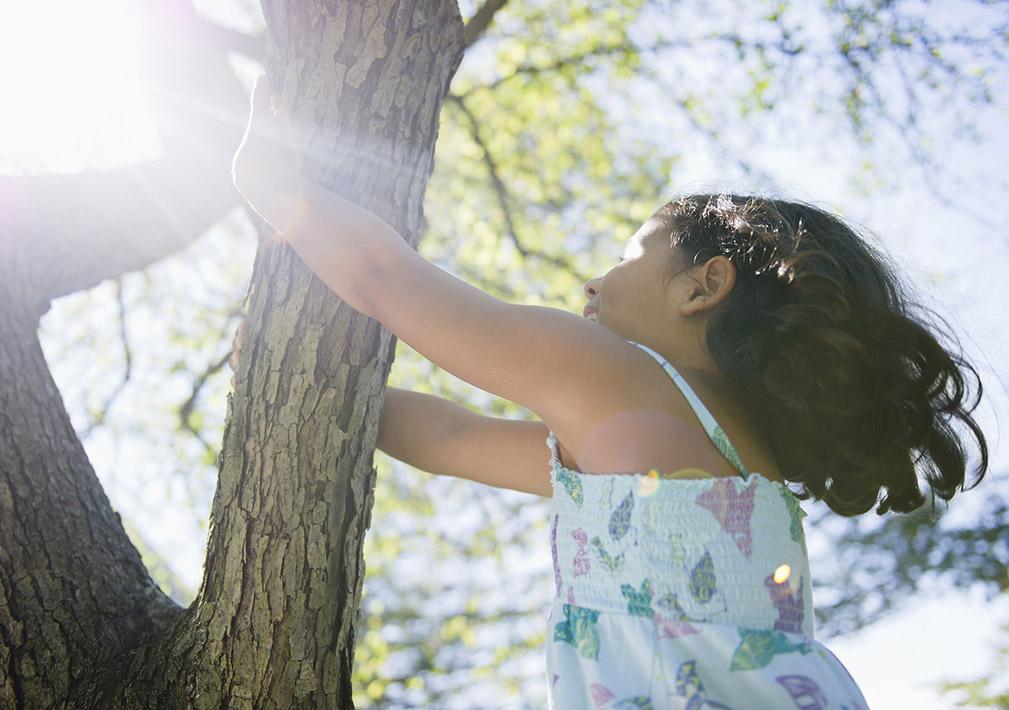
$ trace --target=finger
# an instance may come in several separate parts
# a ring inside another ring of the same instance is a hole
[[[284,136],[286,140],[290,141],[293,127],[289,112],[284,108],[280,92],[274,88],[273,82],[264,74],[258,78],[254,89],[253,110],[258,112],[259,117],[263,119],[263,123],[269,125],[277,137]]]
[[[276,116],[277,112],[277,99],[268,75],[264,73],[257,78],[254,85],[252,95],[252,105],[254,110],[258,110],[264,115]]]
[[[299,153],[300,148],[289,112],[283,109],[280,92],[276,90],[268,75],[265,73],[258,76],[254,83],[251,102],[250,127],[255,134],[274,144]]]
[[[255,79],[250,101],[251,105],[247,130],[247,134],[259,140],[265,140],[272,144],[285,146],[291,141],[288,137],[288,128],[281,113],[275,108],[279,103],[279,98],[272,90],[272,84],[265,73]]]

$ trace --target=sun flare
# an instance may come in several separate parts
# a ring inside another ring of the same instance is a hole
[[[67,0],[34,0],[30,2],[0,3],[0,139],[0,172],[15,174],[29,172],[74,172],[88,168],[111,167],[157,156],[158,143],[146,95],[146,84],[135,5],[127,0],[94,0],[84,3]]]

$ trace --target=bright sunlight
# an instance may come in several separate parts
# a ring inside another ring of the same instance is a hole
[[[158,156],[159,145],[149,108],[139,28],[133,3],[123,0],[91,0],[85,3],[68,0],[32,0],[31,2],[0,2],[0,105],[0,172],[11,174],[28,173],[68,173],[90,168],[112,167]]]

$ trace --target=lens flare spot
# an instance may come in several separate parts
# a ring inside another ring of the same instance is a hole
[[[651,469],[648,473],[641,476],[639,482],[639,494],[643,496],[647,496],[655,493],[659,487],[659,472],[655,469]]]
[[[791,567],[787,564],[782,564],[774,571],[773,578],[774,582],[781,585],[789,579],[791,572]]]

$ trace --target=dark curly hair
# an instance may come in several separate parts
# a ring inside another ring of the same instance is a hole
[[[729,257],[738,272],[732,292],[710,317],[706,339],[709,352],[756,421],[760,422],[788,481],[802,484],[798,497],[822,499],[835,512],[848,516],[862,514],[878,503],[877,512],[910,512],[925,503],[916,467],[935,495],[949,501],[958,488],[964,491],[966,452],[953,420],[969,428],[981,452],[976,487],[989,467],[986,438],[971,415],[981,397],[982,386],[976,370],[958,353],[946,349],[933,333],[952,341],[952,330],[934,312],[909,300],[890,260],[837,217],[809,204],[734,194],[700,194],[674,199],[655,213],[671,227],[671,245],[684,252],[690,265],[720,254]],[[683,270],[682,263],[671,260],[668,278]],[[976,397],[969,397],[968,381],[976,385]]]

